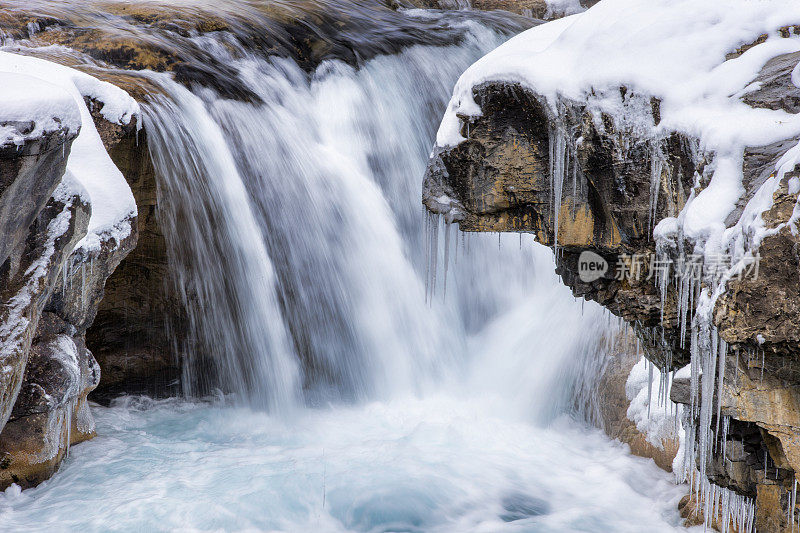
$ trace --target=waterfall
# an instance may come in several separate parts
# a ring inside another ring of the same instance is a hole
[[[75,447],[57,476],[32,490],[0,492],[0,523],[15,530],[46,523],[73,530],[92,530],[110,523],[119,530],[333,531],[586,531],[676,531],[680,520],[674,505],[683,493],[665,474],[581,422],[592,418],[607,345],[615,339],[617,325],[597,303],[576,301],[554,272],[553,253],[528,234],[465,234],[422,210],[421,180],[439,122],[459,74],[512,33],[483,23],[506,15],[426,11],[384,11],[372,24],[415,44],[387,50],[385,41],[357,61],[325,60],[312,68],[276,53],[260,39],[261,3],[220,1],[220,12],[258,19],[237,29],[251,40],[223,31],[185,36],[154,24],[136,26],[154,40],[215,60],[188,65],[219,83],[182,85],[169,73],[141,73],[154,88],[142,104],[145,130],[158,184],[158,215],[169,258],[170,281],[184,308],[170,326],[182,359],[184,398],[121,397],[109,407],[94,407],[98,438]],[[354,9],[360,32],[335,41],[338,48],[382,38],[363,25],[365,4],[342,4],[338,10]],[[130,20],[108,16],[108,22],[127,28]],[[224,401],[196,401],[219,391]]]
[[[154,164],[161,174],[159,195],[177,200],[161,211],[161,220],[173,253],[170,257],[176,285],[188,312],[188,325],[194,342],[187,353],[205,346],[210,350],[224,385],[241,393],[248,402],[261,406],[290,407],[298,398],[298,366],[290,351],[289,339],[280,315],[275,274],[254,209],[221,129],[208,113],[201,100],[176,83],[164,81],[173,96],[171,100],[159,97],[147,108],[146,125]],[[201,364],[191,360],[184,368],[184,384],[188,395],[192,395],[201,382],[201,376],[195,375]]]
[[[208,88],[191,92],[161,75],[152,75],[165,94],[152,97],[145,107],[147,134],[158,176],[161,217],[177,289],[185,304],[189,359],[184,368],[185,393],[196,396],[216,387],[235,392],[245,403],[282,409],[300,401],[312,405],[339,400],[387,399],[409,391],[422,393],[441,381],[465,374],[469,355],[468,338],[508,307],[522,304],[537,278],[552,269],[552,258],[532,253],[532,238],[502,237],[512,243],[498,249],[496,236],[470,235],[468,249],[458,250],[457,236],[451,250],[436,250],[453,270],[451,288],[426,302],[424,232],[419,196],[420,181],[434,132],[456,78],[473,61],[503,41],[504,35],[466,19],[455,24],[464,35],[460,44],[447,46],[412,46],[397,54],[375,57],[357,68],[338,61],[324,61],[310,76],[290,59],[233,54],[218,40],[203,37],[198,43],[236,69],[247,90],[258,96],[258,103],[224,99]]]

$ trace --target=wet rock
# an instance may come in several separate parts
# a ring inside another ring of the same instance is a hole
[[[103,379],[93,396],[94,400],[105,401],[122,393],[143,394],[158,396],[176,392],[176,384],[180,374],[179,359],[169,330],[180,331],[184,313],[179,296],[171,289],[175,286],[170,282],[166,243],[160,227],[158,217],[156,177],[148,149],[146,132],[132,127],[110,132],[104,139],[104,143],[113,161],[125,177],[134,195],[138,209],[137,227],[138,241],[134,248],[108,278],[93,325],[86,333],[87,344],[95,355],[103,371]],[[99,116],[95,116],[95,123],[104,123]]]
[[[62,334],[34,342],[25,373],[24,384],[19,394],[10,419],[0,434],[0,488],[15,483],[23,488],[36,485],[53,474],[70,446],[91,438],[95,435],[94,422],[88,409],[87,396],[98,384],[100,377],[99,367],[91,354],[81,342],[77,343],[71,336]]]
[[[691,390],[691,378],[687,375],[682,377],[677,377],[673,378],[670,393],[670,399],[675,403],[690,405],[692,401]]]
[[[61,460],[60,447],[67,444],[63,439],[55,441],[49,438],[68,426],[67,413],[73,406],[65,403],[68,397],[77,397],[75,367],[57,364],[68,360],[56,348],[40,346],[36,341],[39,318],[59,278],[60,270],[70,251],[85,233],[88,225],[89,209],[76,195],[61,201],[51,199],[30,229],[27,249],[21,251],[15,275],[8,275],[2,286],[3,309],[0,318],[0,342],[3,347],[3,367],[9,369],[0,380],[3,414],[0,436],[0,460],[5,467],[0,474],[0,489],[19,479],[23,485],[27,477],[34,484],[49,476]],[[58,233],[47,229],[59,228]],[[7,260],[9,272],[13,271]]]
[[[77,242],[85,234],[89,216],[88,206],[76,195],[67,198],[53,199],[40,206],[29,226],[25,228],[24,238],[15,243],[9,239],[14,246],[9,249],[0,270],[0,363],[3,371],[0,375],[0,430],[7,421],[18,392],[39,318],[56,282],[60,266]],[[11,158],[0,160],[0,172],[8,176],[16,169],[22,171],[14,181],[34,180],[28,172],[42,173],[37,179],[50,195],[58,184],[65,169],[65,160],[56,162],[60,154],[68,153],[67,146],[56,144],[38,152],[38,160],[44,162],[43,168],[30,162],[23,166]],[[15,198],[2,196],[3,207]],[[7,209],[5,215],[16,220],[13,210]],[[19,157],[27,159],[29,152],[22,150]],[[4,225],[11,227],[16,223],[3,220]],[[11,234],[19,234],[24,230],[18,229]],[[36,139],[31,144],[42,146]],[[37,191],[33,198],[40,196],[41,192]],[[64,142],[72,143],[71,138]]]
[[[70,134],[66,126],[60,129],[29,140],[20,146],[11,144],[0,147],[0,234],[4,236],[0,241],[0,264],[4,263],[12,252],[28,237],[29,228],[51,197],[65,170],[66,162],[64,154],[68,154],[75,134]],[[15,129],[33,131],[33,123],[25,125],[17,124]],[[0,125],[9,126],[8,122]]]
[[[763,108],[775,110],[781,109],[794,114],[800,112],[800,88],[796,87],[791,79],[791,73],[800,60],[800,52],[781,55],[770,60],[766,63],[755,81],[758,85],[758,89],[754,92],[745,94],[741,99],[752,107]]]

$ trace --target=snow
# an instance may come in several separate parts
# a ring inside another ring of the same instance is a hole
[[[88,250],[98,249],[102,241],[112,237],[119,241],[131,234],[130,219],[137,214],[137,208],[129,186],[106,152],[83,97],[89,97],[104,104],[101,113],[104,118],[115,124],[129,124],[132,119],[140,115],[139,105],[124,91],[113,85],[71,68],[37,58],[0,51],[0,92],[3,98],[3,106],[0,112],[0,122],[15,120],[36,121],[35,131],[25,136],[8,128],[0,127],[0,145],[10,143],[21,144],[25,138],[51,130],[61,124],[73,132],[80,131],[73,143],[66,170],[81,184],[84,198],[91,204],[92,212],[87,235],[76,247]]]
[[[631,370],[626,385],[626,395],[630,403],[627,412],[627,417],[636,424],[637,429],[645,435],[648,442],[663,450],[665,440],[678,439],[677,424],[676,418],[680,415],[680,407],[669,400],[662,400],[669,397],[669,393],[659,390],[659,385],[663,382],[660,371],[643,356]],[[668,388],[671,382],[666,380]]]
[[[3,104],[0,108],[0,147],[12,144],[20,146],[27,140],[63,129],[72,134],[77,133],[81,125],[80,111],[69,92],[56,85],[22,74],[5,74],[2,79]],[[33,121],[33,129],[22,129],[13,122],[26,124]]]
[[[683,379],[689,379],[691,376],[691,364],[687,364],[675,372],[673,377],[678,380]]]
[[[742,153],[745,146],[759,146],[800,135],[800,117],[779,110],[753,109],[742,102],[738,96],[753,89],[752,81],[767,61],[778,55],[800,50],[800,38],[781,38],[776,29],[800,21],[800,3],[783,0],[698,2],[691,0],[605,0],[585,12],[533,28],[508,41],[470,67],[459,79],[437,135],[437,145],[442,148],[453,147],[464,140],[460,133],[461,120],[477,117],[482,112],[473,98],[473,88],[489,81],[518,83],[542,97],[556,116],[560,99],[586,102],[593,113],[605,112],[622,122],[641,122],[624,126],[654,140],[673,130],[699,140],[702,151],[715,154],[712,182],[686,205],[680,219],[684,236],[709,243],[705,253],[720,252],[725,222],[742,193]],[[629,113],[628,99],[620,95],[619,87],[627,87],[627,93],[657,97],[661,102],[661,122],[656,126],[647,113]],[[726,55],[766,33],[770,38],[727,61]]]

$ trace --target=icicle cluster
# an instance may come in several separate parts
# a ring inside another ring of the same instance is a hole
[[[791,529],[792,533],[794,533],[795,529],[795,521],[796,499],[798,482],[796,478],[793,481],[793,485],[792,492],[787,503],[787,522],[791,525]]]
[[[573,198],[577,195],[579,188],[578,161],[575,147],[581,140],[574,141],[575,132],[567,126],[564,117],[566,112],[562,103],[554,110],[550,109],[552,114],[549,124],[549,157],[550,203],[552,211],[553,235],[553,249],[557,259],[559,255],[558,241],[559,223],[559,217],[563,201],[563,188],[568,174],[572,177]]]
[[[425,290],[426,288],[426,301],[430,302],[435,291],[437,276],[437,269],[439,245],[438,242],[440,219],[442,217],[438,214],[427,212],[425,214],[425,225],[424,229],[425,237],[426,265]]]
[[[451,260],[456,264],[458,260],[459,244],[459,233],[461,237],[461,248],[467,253],[470,241],[468,232],[461,232],[455,224],[445,216],[425,211],[424,223],[424,247],[426,255],[426,273],[425,280],[426,302],[430,303],[436,292],[438,278],[440,246],[439,233],[444,229],[443,256],[441,264],[443,293],[446,297],[448,271]]]
[[[754,531],[755,505],[753,499],[742,496],[732,491],[713,484],[697,475],[693,491],[697,496],[697,502],[703,506],[704,527],[707,529],[713,526],[716,520],[719,530],[723,533],[740,533]]]

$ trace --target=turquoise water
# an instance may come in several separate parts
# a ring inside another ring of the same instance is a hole
[[[284,421],[259,412],[212,403],[131,399],[108,408],[95,407],[99,436],[74,448],[58,475],[40,486],[20,493],[13,487],[0,496],[0,520],[5,530],[56,531],[402,531],[494,532],[499,531],[678,531],[677,501],[685,491],[650,461],[628,455],[627,448],[564,417],[543,428],[512,417],[497,416],[486,409],[486,402],[448,396],[435,396],[424,399],[411,398],[354,407],[299,411]]]

